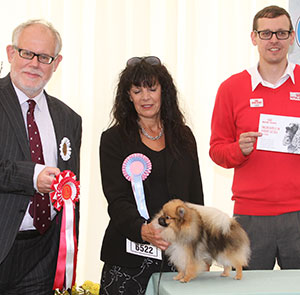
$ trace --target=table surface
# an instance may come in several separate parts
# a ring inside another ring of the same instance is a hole
[[[289,294],[300,294],[300,270],[269,270],[265,271],[243,271],[243,280],[234,280],[233,278],[236,272],[231,272],[230,277],[222,277],[220,276],[222,272],[216,271],[206,272],[201,274],[196,278],[188,283],[183,283],[173,280],[175,273],[163,273],[160,281],[159,294],[157,290],[159,278],[159,273],[155,273],[150,278],[146,292],[146,295],[174,295],[178,294],[183,295],[215,294],[219,295],[223,294],[238,295],[259,295],[266,294],[271,295],[275,294],[276,295],[280,294],[284,295]]]

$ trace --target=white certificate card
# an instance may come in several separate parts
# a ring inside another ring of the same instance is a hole
[[[274,151],[279,152],[300,154],[300,117],[295,117],[283,116],[264,114],[260,114],[259,130],[263,135],[257,139],[257,149],[260,150]]]

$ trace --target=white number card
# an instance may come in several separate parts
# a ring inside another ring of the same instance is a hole
[[[148,244],[134,243],[136,242],[131,241],[128,239],[126,239],[126,249],[127,253],[130,253],[136,255],[152,258],[161,260],[162,258],[162,254],[160,249],[155,246]]]
[[[259,130],[263,135],[257,139],[257,150],[263,150],[280,152],[289,153],[300,154],[300,118],[298,117],[281,116],[275,115],[261,114],[259,124]]]

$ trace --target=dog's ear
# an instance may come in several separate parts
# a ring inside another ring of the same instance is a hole
[[[185,210],[184,207],[178,206],[176,210],[177,214],[180,218],[183,218],[185,214]]]

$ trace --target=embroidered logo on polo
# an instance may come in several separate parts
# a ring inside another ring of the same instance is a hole
[[[264,106],[263,99],[264,98],[253,98],[251,99],[250,100],[250,107],[262,107]]]
[[[290,92],[290,100],[296,101],[300,101],[300,92]]]

